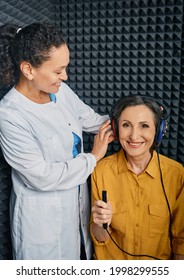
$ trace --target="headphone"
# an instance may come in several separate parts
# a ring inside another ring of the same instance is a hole
[[[153,147],[156,148],[160,146],[162,139],[165,134],[168,127],[168,124],[166,120],[168,117],[167,111],[165,106],[162,104],[158,102],[153,98],[145,96],[133,95],[129,95],[131,96],[124,97],[119,99],[113,106],[110,114],[111,122],[111,126],[116,140],[119,140],[118,124],[118,120],[122,111],[126,108],[130,106],[134,106],[143,105],[147,106],[158,118],[159,120],[156,128],[155,139],[154,137]]]

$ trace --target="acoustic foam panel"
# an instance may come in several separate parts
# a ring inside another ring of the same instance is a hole
[[[72,88],[83,100],[97,111],[102,114],[108,113],[111,109],[112,105],[118,98],[132,94],[146,95],[154,98],[168,107],[168,115],[169,129],[163,140],[160,148],[160,152],[172,158],[184,163],[183,139],[182,133],[178,131],[183,122],[182,95],[181,87],[182,81],[181,66],[183,49],[182,46],[182,40],[183,0],[170,1],[144,0],[137,1],[119,0],[106,1],[102,0],[88,1],[69,1],[63,0],[60,7],[61,19],[55,23],[61,27],[64,35],[69,45],[71,53],[71,58],[68,72],[69,78],[68,83]],[[85,148],[88,152],[92,147],[93,137],[84,135]],[[118,149],[115,143],[109,146],[109,154]],[[57,8],[59,11],[59,3]]]

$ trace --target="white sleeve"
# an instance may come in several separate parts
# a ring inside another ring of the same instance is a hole
[[[68,108],[67,109],[76,113],[74,114],[79,117],[79,119],[81,122],[82,126],[82,130],[86,132],[97,133],[100,126],[106,121],[110,118],[109,115],[103,115],[103,116],[97,113],[89,106],[77,96],[69,86],[64,83],[62,83],[62,87],[66,93],[64,100],[65,104]],[[63,92],[61,96],[63,97]]]
[[[86,132],[97,133],[99,128],[103,123],[109,119],[109,116],[107,115],[102,116],[95,112],[92,108],[85,104],[85,106],[82,104],[84,104],[79,98],[79,104],[77,108],[79,108],[80,111],[78,113],[82,121],[82,126],[84,131]]]
[[[37,143],[34,138],[29,131],[25,130],[24,126],[20,124],[13,124],[9,121],[0,119],[0,124],[1,129],[0,134],[0,140],[3,153],[5,158],[9,165],[13,168],[13,172],[16,172],[17,176],[24,182],[26,187],[33,189],[42,191],[61,190],[65,190],[76,186],[85,182],[88,177],[92,172],[96,164],[96,159],[92,154],[88,153],[82,153],[75,158],[64,162],[52,163],[45,161],[42,153]]]

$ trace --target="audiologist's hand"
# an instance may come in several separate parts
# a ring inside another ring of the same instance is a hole
[[[95,156],[97,162],[104,157],[107,151],[108,145],[110,143],[113,141],[114,141],[113,131],[111,129],[110,120],[108,120],[100,127],[98,133],[95,135],[94,140],[93,147],[91,153],[92,154]]]

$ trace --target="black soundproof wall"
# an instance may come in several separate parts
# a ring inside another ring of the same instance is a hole
[[[167,107],[169,127],[160,147],[160,152],[165,155],[184,163],[184,117],[183,66],[183,0],[139,0],[135,1],[123,0],[76,0],[69,1],[65,0],[55,1],[55,8],[60,16],[56,21],[56,24],[61,27],[65,37],[69,45],[71,53],[71,59],[68,71],[69,78],[68,83],[72,88],[85,102],[91,106],[101,114],[109,113],[114,102],[121,97],[131,94],[147,95],[162,103]],[[90,151],[92,144],[92,136],[86,135],[84,138],[86,151]],[[108,153],[112,153],[119,147],[115,144],[110,145]]]

